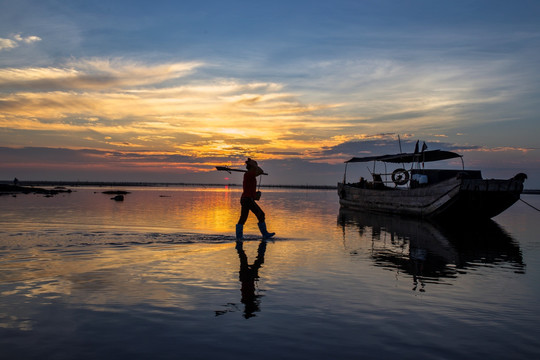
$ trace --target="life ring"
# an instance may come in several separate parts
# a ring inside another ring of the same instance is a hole
[[[391,178],[393,182],[397,185],[405,185],[409,180],[409,172],[402,168],[400,168],[393,171],[392,174]]]

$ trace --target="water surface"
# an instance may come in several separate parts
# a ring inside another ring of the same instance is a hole
[[[539,334],[540,265],[540,214],[521,202],[492,221],[470,227],[458,223],[444,226],[392,217],[340,211],[335,191],[266,189],[260,203],[267,215],[268,229],[277,233],[276,241],[261,243],[254,216],[250,215],[245,230],[248,240],[240,248],[234,241],[234,226],[239,215],[239,188],[141,188],[122,189],[130,191],[123,202],[114,201],[99,188],[74,188],[75,192],[47,198],[41,195],[0,196],[0,358],[12,359],[51,358],[107,359],[136,358],[236,359],[247,357],[266,359],[388,358],[469,359],[484,357],[492,359],[536,358],[540,355]],[[523,199],[540,208],[540,196],[523,195]]]

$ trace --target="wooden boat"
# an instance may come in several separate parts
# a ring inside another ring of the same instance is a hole
[[[346,208],[374,212],[405,215],[423,218],[460,218],[470,220],[491,218],[499,214],[518,201],[523,190],[523,184],[527,176],[521,172],[509,180],[499,179],[483,179],[480,170],[465,170],[462,155],[449,151],[434,150],[418,152],[356,158],[346,161],[345,173],[343,182],[337,184],[341,207]],[[347,165],[354,163],[363,163],[371,161],[392,164],[412,164],[410,169],[399,168],[390,173],[382,173],[370,172],[374,180],[347,183]],[[424,169],[424,163],[446,160],[460,157],[462,161],[462,169],[457,170],[435,169]]]

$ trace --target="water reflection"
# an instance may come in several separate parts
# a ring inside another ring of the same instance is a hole
[[[244,315],[245,319],[255,316],[254,312],[260,312],[260,303],[262,295],[259,294],[257,290],[257,285],[259,278],[258,271],[264,262],[264,257],[266,249],[266,241],[261,241],[257,251],[257,256],[253,264],[249,265],[247,256],[244,251],[242,242],[237,242],[236,247],[240,261],[240,266],[239,277],[241,284],[241,301],[244,305]]]
[[[249,261],[244,249],[242,242],[237,242],[235,248],[238,254],[240,262],[239,278],[241,285],[241,302],[244,306],[243,317],[248,319],[257,315],[255,313],[260,311],[260,304],[262,296],[259,291],[258,286],[259,277],[258,272],[261,267],[263,266],[267,243],[266,241],[261,241],[258,247],[256,258],[252,265],[249,265]],[[216,311],[216,316],[222,315],[228,312],[241,310],[233,303],[228,303],[225,310]]]
[[[516,273],[524,273],[525,266],[520,248],[514,239],[492,220],[475,224],[457,223],[436,223],[400,217],[349,211],[341,208],[338,218],[338,224],[342,227],[344,246],[354,256],[365,250],[374,261],[375,265],[406,273],[413,277],[413,291],[425,291],[426,283],[440,283],[446,278],[454,278],[479,266],[495,266],[508,269]]]

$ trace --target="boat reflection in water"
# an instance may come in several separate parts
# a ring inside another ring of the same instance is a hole
[[[354,257],[362,250],[368,253],[377,266],[406,273],[413,276],[413,291],[424,291],[427,283],[441,283],[446,278],[455,278],[477,267],[498,265],[517,273],[524,273],[525,267],[520,248],[516,241],[493,220],[471,223],[442,223],[403,217],[352,211],[341,208],[338,218],[338,223],[342,228],[344,245]]]

